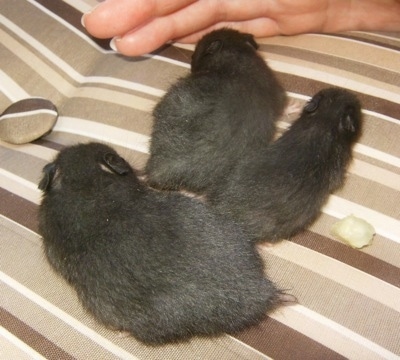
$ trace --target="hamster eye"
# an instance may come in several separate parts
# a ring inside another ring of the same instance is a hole
[[[311,113],[312,112],[316,111],[319,106],[320,102],[322,98],[322,95],[317,95],[313,97],[307,102],[307,103],[304,108],[304,110]]]

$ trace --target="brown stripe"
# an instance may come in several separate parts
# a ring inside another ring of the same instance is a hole
[[[399,268],[363,252],[352,248],[323,236],[307,230],[290,239],[291,241],[298,244],[340,261],[350,266],[358,269],[397,287],[400,287],[400,270]]]
[[[45,0],[34,0],[38,3],[42,5],[53,13],[61,18],[67,22],[80,31],[84,33],[94,41],[99,46],[106,50],[111,50],[109,45],[110,39],[101,39],[95,38],[89,35],[81,24],[82,13],[76,9],[69,5],[63,1]]]
[[[339,354],[306,336],[290,328],[271,318],[268,318],[256,326],[249,328],[242,332],[234,335],[236,338],[259,351],[271,357],[275,360],[302,359],[312,360],[329,359],[346,359]]]
[[[11,333],[43,356],[50,360],[63,360],[76,359],[61,348],[39,333],[34,329],[1,307],[0,308],[0,324]]]
[[[58,143],[47,140],[44,138],[43,138],[36,140],[31,144],[33,144],[41,146],[52,149],[58,151],[62,150],[65,146],[62,145]]]
[[[287,91],[312,96],[321,89],[333,86],[330,84],[324,83],[320,81],[312,80],[314,79],[300,77],[292,74],[288,74],[277,72],[277,76]],[[378,102],[376,97],[362,93],[354,92],[359,98],[364,109],[372,111],[397,119],[399,118],[399,104],[398,104],[380,98]]]
[[[388,40],[388,39],[383,38],[381,39],[377,37],[373,38],[371,37],[373,36],[364,36],[361,34],[349,32],[350,33],[330,34],[329,33],[330,36],[340,38],[345,38],[363,42],[381,47],[398,51],[400,51],[400,45],[398,45],[398,42]],[[389,34],[393,36],[393,33]]]
[[[94,37],[90,35],[82,25],[81,22],[82,13],[76,9],[66,3],[62,1],[46,0],[34,0],[38,3],[42,5],[55,14],[92,39],[92,41],[105,50],[111,50],[110,45],[110,39],[99,39]],[[162,52],[166,47],[170,47],[169,45],[165,45],[151,53],[156,54]]]
[[[358,74],[364,76],[368,73],[368,78],[382,81],[388,84],[397,85],[400,81],[400,74],[392,71],[383,69],[373,66],[348,59],[344,59],[325,54],[321,54],[314,51],[278,45],[261,45],[261,49],[267,53],[273,53],[307,61],[311,63],[316,63],[325,65],[337,69],[341,69],[354,74]]]
[[[37,206],[27,200],[9,192],[1,187],[0,189],[0,213],[6,217],[18,223],[35,232],[39,231],[38,230]]]

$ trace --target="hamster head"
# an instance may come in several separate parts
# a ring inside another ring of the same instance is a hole
[[[191,66],[192,73],[200,71],[207,71],[215,69],[221,69],[238,61],[243,56],[247,58],[249,54],[253,56],[258,48],[258,45],[255,41],[253,35],[226,28],[215,30],[205,35],[198,43],[192,57]]]
[[[43,169],[43,176],[38,186],[40,190],[46,192],[53,188],[59,188],[64,186],[77,188],[85,188],[91,183],[105,174],[109,176],[121,175],[126,175],[133,172],[131,166],[111,148],[106,145],[98,143],[90,143],[86,144],[80,144],[63,149],[58,155],[53,162],[46,165]]]
[[[312,97],[304,107],[300,118],[303,127],[308,127],[315,130],[324,132],[332,135],[332,138],[338,140],[342,139],[350,144],[356,141],[361,132],[361,106],[359,101],[355,95],[346,90],[338,88],[328,88],[320,91]]]

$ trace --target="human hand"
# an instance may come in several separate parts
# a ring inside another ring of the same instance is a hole
[[[106,0],[89,13],[84,15],[83,22],[89,33],[98,38],[113,38],[112,45],[117,51],[123,54],[132,56],[141,55],[152,51],[171,40],[186,43],[194,43],[206,33],[216,28],[227,27],[233,28],[243,32],[251,33],[256,37],[262,37],[282,34],[289,35],[310,32],[333,32],[363,28],[382,29],[393,23],[387,21],[388,17],[393,17],[400,5],[398,0],[388,0],[384,2],[377,2],[373,0],[357,0],[350,2],[346,0],[255,0],[250,1],[245,0]],[[392,22],[400,24],[399,15]],[[375,23],[371,23],[371,12],[375,17]],[[366,15],[370,22],[365,23]],[[379,21],[382,16],[385,21]]]

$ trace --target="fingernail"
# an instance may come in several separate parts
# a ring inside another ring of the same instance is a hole
[[[85,20],[84,19],[86,14],[83,14],[81,18],[81,25],[85,28],[86,28],[85,24]]]
[[[118,52],[117,45],[116,47],[116,42],[120,40],[122,38],[118,37],[113,37],[115,38],[112,38],[109,44],[110,47],[113,51]]]
[[[105,2],[102,2],[98,4],[82,15],[81,20],[81,25],[85,28],[86,28],[85,23],[85,17],[93,12]]]

